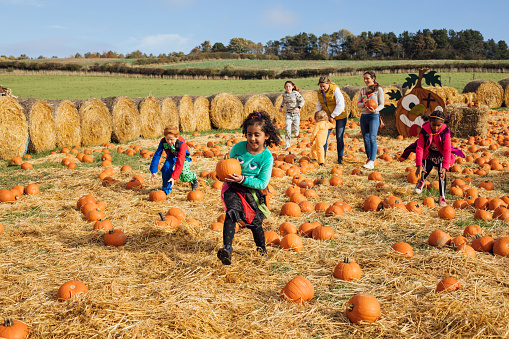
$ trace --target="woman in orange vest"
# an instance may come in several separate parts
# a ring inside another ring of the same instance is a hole
[[[347,114],[345,110],[345,101],[340,89],[335,83],[331,82],[327,76],[321,76],[318,83],[319,87],[317,91],[317,111],[324,110],[327,114],[329,118],[336,120],[336,134],[338,158],[337,163],[342,165],[344,149],[344,132],[347,120]],[[331,131],[330,129],[327,134],[327,139],[324,148],[324,156],[326,156],[328,138]]]

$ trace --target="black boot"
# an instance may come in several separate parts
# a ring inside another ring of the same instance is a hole
[[[343,156],[338,156],[338,160],[337,163],[339,164],[343,164]]]
[[[197,189],[198,187],[198,182],[196,178],[194,179],[189,183],[191,183],[191,187],[193,191]]]
[[[218,249],[217,256],[221,261],[223,265],[231,265],[232,249],[230,248],[225,248]]]

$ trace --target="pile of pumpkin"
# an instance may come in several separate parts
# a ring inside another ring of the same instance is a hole
[[[39,187],[35,184],[30,184],[25,187],[21,185],[16,185],[9,190],[4,188],[0,190],[0,202],[12,202],[20,199],[24,195],[35,195],[39,194]]]

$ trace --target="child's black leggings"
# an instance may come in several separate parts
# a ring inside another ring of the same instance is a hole
[[[231,249],[235,233],[236,224],[230,217],[227,212],[224,224],[223,233],[223,243],[225,249]],[[265,243],[265,238],[263,229],[261,225],[256,225],[246,224],[246,227],[252,231],[254,241],[257,247],[264,251],[266,250]]]
[[[435,165],[436,168],[437,166],[439,178],[439,190],[440,196],[446,197],[445,196],[446,177],[446,173],[443,180],[440,179],[440,172],[442,168],[442,163],[436,164],[433,161],[426,159],[424,161],[424,167],[426,172],[424,174],[422,179],[426,179]]]

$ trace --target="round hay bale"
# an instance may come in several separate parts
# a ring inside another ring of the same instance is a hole
[[[301,109],[301,121],[303,121],[307,120],[311,117],[315,118],[314,117],[314,115],[316,111],[317,105],[317,91],[315,90],[302,90],[304,91],[300,91],[300,92],[303,97],[305,101],[304,105]]]
[[[196,131],[207,131],[212,129],[209,113],[210,107],[210,103],[207,98],[202,96],[198,96],[193,98],[194,106],[194,110],[196,118]]]
[[[487,123],[489,115],[489,108],[485,105],[481,105],[481,107],[469,107],[464,103],[452,103],[454,104],[447,105],[444,112],[449,116],[450,120],[448,126],[453,136],[462,138],[472,136],[479,136],[483,137],[487,135]]]
[[[442,88],[445,93],[446,97],[445,103],[446,101],[459,102],[459,94],[457,90],[455,88],[447,86],[443,86]]]
[[[191,132],[196,130],[196,118],[194,110],[194,104],[192,100],[188,95],[183,95],[178,102],[177,107],[179,117],[180,125],[180,130],[183,132]]]
[[[141,128],[140,115],[136,106],[136,105],[132,99],[125,97],[112,97],[103,99],[112,116],[112,141],[120,143],[124,143],[139,138]]]
[[[169,97],[162,99],[161,108],[162,126],[165,127],[169,125],[178,126],[180,124],[178,111],[177,106],[175,103],[174,99],[170,97]]]
[[[43,151],[54,149],[56,145],[56,134],[55,121],[53,116],[53,112],[50,105],[46,102],[38,99],[23,99],[19,101],[24,110],[27,120],[30,140],[28,148],[28,152],[39,153]]]
[[[275,117],[274,105],[271,101],[266,95],[262,94],[257,94],[253,95],[250,94],[246,95],[239,95],[238,97],[244,106],[243,115],[244,120],[248,115],[254,111],[263,111],[267,112],[272,119]]]
[[[68,146],[81,145],[81,129],[80,116],[78,110],[72,102],[68,100],[57,100],[53,101],[49,100],[48,102],[53,108],[56,132],[56,146],[60,148]]]
[[[229,93],[219,93],[208,98],[210,102],[210,119],[213,126],[219,129],[236,129],[240,127],[243,121],[243,105],[239,98]]]
[[[78,109],[81,121],[81,125],[82,145],[84,146],[101,145],[111,141],[112,127],[112,119],[106,104],[100,100],[95,98],[91,98],[83,102],[81,101],[74,101],[75,105]]]
[[[509,107],[509,78],[504,78],[506,79],[503,79],[498,82],[501,86],[504,91],[503,99],[504,105],[504,106]]]
[[[471,92],[476,94],[477,102],[487,105],[489,107],[500,107],[503,102],[504,91],[501,85],[495,82],[491,81],[475,80],[468,83],[463,90],[463,93],[467,93]]]
[[[282,94],[278,94],[275,98],[274,102],[275,114],[275,119],[277,123],[285,123],[285,117],[284,106],[283,109],[281,112],[279,111],[283,100],[283,96]]]
[[[9,160],[15,157],[23,155],[27,149],[28,137],[28,124],[22,106],[13,98],[5,96],[0,96],[0,159]]]
[[[352,109],[353,102],[348,94],[344,91],[340,89],[344,99],[345,104],[345,108],[344,111],[346,111],[346,117],[348,118],[350,116]]]
[[[361,87],[357,86],[346,85],[342,87],[341,90],[347,94],[351,100],[354,100],[354,96],[355,97],[355,101],[357,101],[356,93],[358,96],[359,90],[360,92]]]
[[[141,125],[140,131],[143,138],[155,138],[162,135],[164,126],[162,120],[160,106],[157,100],[153,96],[149,96],[141,100],[139,104],[139,109]]]
[[[361,114],[361,108],[357,107],[357,103],[360,93],[360,89],[353,95],[352,99],[352,103],[350,116],[354,118],[360,118]]]
[[[434,86],[425,86],[427,87],[422,87],[425,89],[436,94],[441,97],[444,102],[444,104],[447,100],[447,96],[446,93],[442,87]]]

